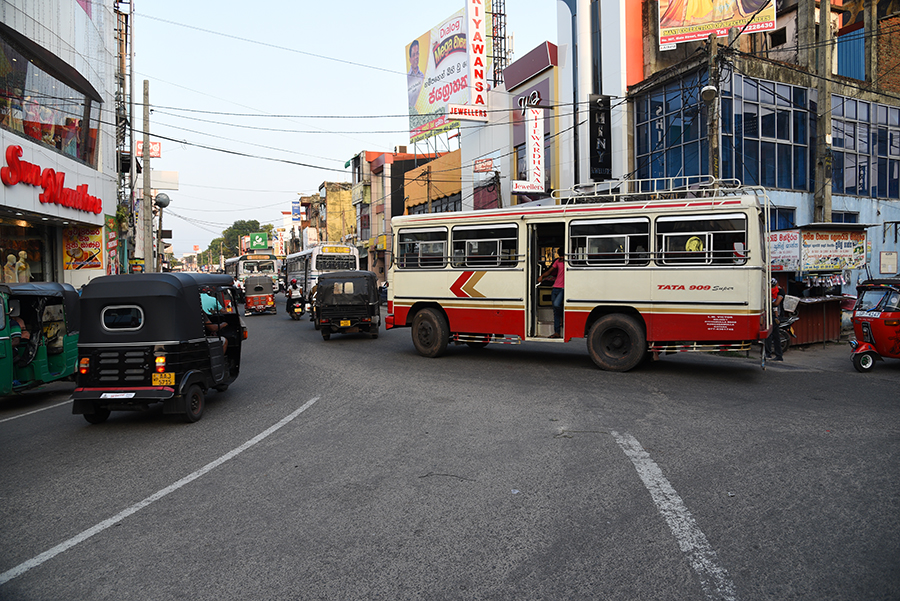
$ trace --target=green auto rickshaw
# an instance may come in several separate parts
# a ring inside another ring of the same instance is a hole
[[[80,318],[79,295],[71,285],[52,282],[0,284],[0,395],[7,395],[73,376],[77,361]]]

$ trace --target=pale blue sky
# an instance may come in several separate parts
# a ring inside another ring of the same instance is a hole
[[[281,210],[288,210],[297,193],[314,194],[323,181],[351,181],[345,162],[361,150],[392,150],[394,146],[408,144],[405,45],[463,7],[462,1],[394,2],[365,2],[357,0],[338,2],[281,1],[260,3],[135,0],[135,90],[139,102],[145,79],[150,81],[151,134],[287,163],[233,155],[162,139],[162,158],[151,160],[152,170],[179,171],[180,190],[167,193],[172,199],[163,227],[173,230],[176,257],[191,251],[196,243],[203,250],[225,228],[240,218],[281,225]],[[507,0],[507,31],[515,36],[513,61],[544,41],[556,42],[556,0]],[[241,117],[234,113],[280,115],[289,117]],[[142,128],[141,111],[137,110],[136,128]],[[189,111],[217,111],[221,115]]]

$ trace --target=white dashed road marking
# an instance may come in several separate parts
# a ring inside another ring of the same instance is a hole
[[[717,555],[685,506],[682,500],[663,474],[661,470],[635,438],[628,433],[610,432],[620,447],[632,462],[662,516],[670,528],[689,563],[698,576],[707,599],[719,601],[736,601],[734,586],[724,568],[719,565]]]
[[[298,409],[255,437],[196,471],[141,501],[129,507],[113,517],[103,521],[41,554],[5,572],[0,575],[0,585],[5,583],[23,574],[121,521],[158,500],[188,484],[257,444],[290,422],[314,404],[320,397],[314,397]]]

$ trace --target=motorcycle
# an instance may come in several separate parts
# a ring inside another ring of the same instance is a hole
[[[782,354],[787,351],[791,344],[791,339],[797,337],[793,330],[792,326],[800,317],[795,313],[786,313],[778,325]]]
[[[292,320],[299,320],[305,311],[304,302],[302,292],[299,288],[296,279],[294,279],[286,292],[287,299],[286,304],[286,309],[288,314]]]

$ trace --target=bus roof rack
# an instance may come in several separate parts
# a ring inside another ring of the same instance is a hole
[[[641,202],[664,201],[678,199],[706,198],[727,195],[765,192],[762,188],[743,185],[738,179],[717,179],[708,175],[643,179],[632,179],[582,184],[569,189],[552,191],[551,196],[560,204],[569,204],[630,201]]]

